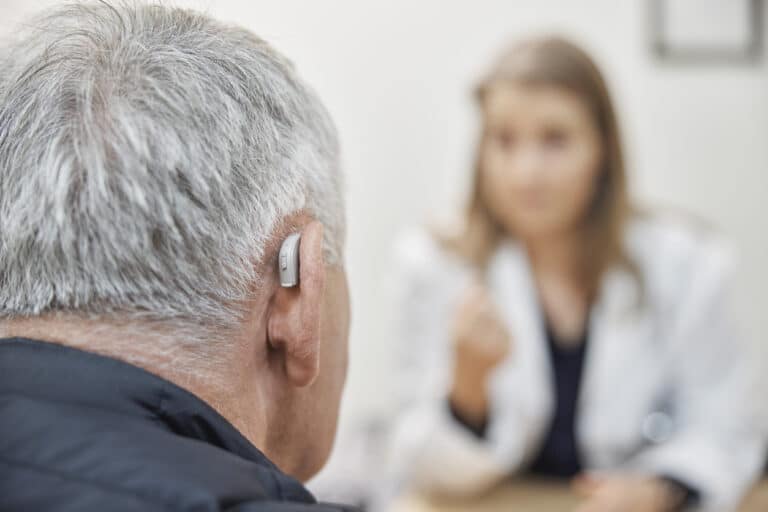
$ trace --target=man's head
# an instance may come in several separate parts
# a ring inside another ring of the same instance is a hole
[[[36,21],[2,56],[0,80],[0,333],[32,336],[100,352],[133,362],[184,385],[214,405],[285,470],[305,479],[320,467],[330,449],[346,367],[346,346],[349,317],[346,279],[342,264],[344,220],[336,133],[329,116],[315,95],[297,76],[291,64],[255,35],[193,12],[154,5],[93,3],[68,5]],[[299,287],[282,289],[279,284],[276,255],[282,240],[294,231],[302,233]]]

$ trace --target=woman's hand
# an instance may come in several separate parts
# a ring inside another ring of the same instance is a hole
[[[679,491],[660,479],[652,477],[634,476],[594,476],[589,475],[579,477],[574,480],[574,488],[578,494],[584,498],[584,502],[576,508],[575,512],[672,512],[678,510],[685,497]]]
[[[450,396],[451,404],[463,418],[476,427],[484,424],[488,415],[487,379],[491,372],[509,354],[511,338],[488,293],[483,287],[476,286],[467,293],[458,309],[454,326],[454,342],[455,362],[452,387]]]

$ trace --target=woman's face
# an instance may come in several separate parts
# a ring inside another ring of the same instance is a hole
[[[498,222],[517,237],[526,238],[556,235],[569,231],[576,227],[585,214],[592,200],[602,157],[601,138],[590,111],[578,95],[562,87],[503,83],[491,86],[484,97],[483,109],[486,126],[486,135],[481,151],[482,195]]]

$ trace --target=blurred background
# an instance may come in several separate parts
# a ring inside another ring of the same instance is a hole
[[[768,190],[768,62],[758,30],[766,21],[765,8],[757,21],[749,9],[753,2],[736,0],[514,0],[401,0],[375,1],[345,0],[187,0],[173,3],[207,11],[216,17],[247,26],[291,58],[303,76],[316,88],[339,126],[348,183],[348,262],[353,302],[350,375],[342,412],[342,434],[352,426],[390,410],[394,359],[391,305],[387,302],[386,277],[390,270],[393,240],[406,227],[452,218],[465,202],[480,119],[471,95],[473,85],[507,43],[529,36],[551,34],[566,36],[584,47],[597,61],[607,77],[618,111],[626,149],[633,195],[639,204],[684,209],[708,220],[728,235],[739,248],[738,309],[746,334],[763,344],[763,354],[768,357],[768,272],[768,226],[765,207]],[[0,0],[0,32],[4,33],[30,13],[55,3],[48,0]]]

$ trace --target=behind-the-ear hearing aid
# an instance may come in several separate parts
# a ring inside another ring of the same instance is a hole
[[[283,242],[279,251],[278,262],[280,281],[281,286],[287,288],[294,287],[299,284],[299,259],[300,233],[295,233],[288,236]]]

